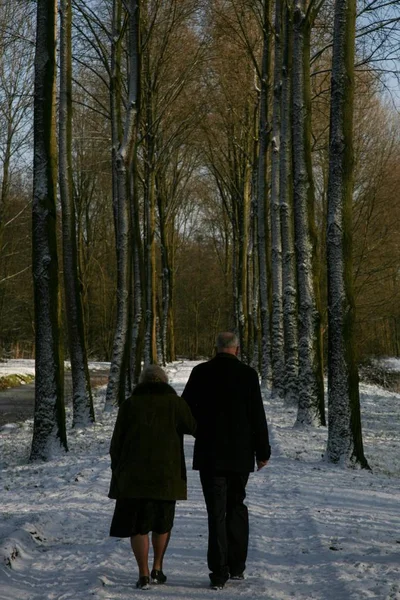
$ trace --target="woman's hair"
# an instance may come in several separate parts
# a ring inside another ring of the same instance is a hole
[[[168,376],[164,370],[160,366],[153,364],[144,368],[140,375],[139,379],[139,383],[159,382],[168,383]]]

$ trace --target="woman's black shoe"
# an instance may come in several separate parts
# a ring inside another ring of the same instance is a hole
[[[150,580],[149,576],[140,576],[136,584],[136,588],[144,590],[146,590],[150,588]]]
[[[164,574],[162,570],[158,570],[154,569],[151,572],[151,579],[152,583],[157,584],[163,584],[166,582],[167,578]]]

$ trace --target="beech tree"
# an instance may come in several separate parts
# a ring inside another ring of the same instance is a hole
[[[136,176],[133,172],[135,145],[137,141],[140,94],[140,75],[139,4],[137,0],[133,0],[128,4],[129,24],[128,53],[129,63],[128,99],[123,127],[123,137],[119,139],[118,124],[120,106],[118,98],[111,94],[112,110],[112,128],[118,130],[113,135],[113,144],[118,144],[117,148],[113,147],[115,185],[113,185],[113,192],[117,195],[114,199],[114,210],[117,246],[117,314],[115,333],[109,380],[106,397],[106,409],[115,403],[121,404],[129,391],[130,384],[127,380],[130,368],[130,348],[131,344],[130,331],[131,268],[132,264],[130,192],[135,192],[138,187],[129,185],[129,176]],[[119,10],[119,0],[114,0],[113,9],[113,40],[118,36],[120,19]],[[114,94],[118,94],[114,88]]]
[[[31,460],[50,458],[52,450],[58,446],[67,451],[67,440],[65,423],[63,354],[60,336],[60,303],[59,274],[56,231],[56,183],[57,179],[56,162],[55,115],[56,53],[56,22],[57,8],[55,0],[37,0],[37,25],[35,59],[34,106],[34,145],[32,225],[33,234],[32,243],[35,314],[35,403],[33,437],[31,451]]]
[[[263,41],[260,78],[259,123],[258,158],[257,218],[258,268],[260,299],[260,331],[261,335],[260,354],[260,370],[262,386],[266,387],[271,377],[271,350],[270,327],[270,316],[268,286],[269,273],[268,264],[268,215],[267,211],[268,197],[267,179],[268,153],[271,135],[269,99],[271,88],[271,44],[270,13],[271,5],[270,0],[264,0],[262,6],[262,23]]]
[[[70,0],[60,0],[60,88],[59,111],[59,177],[62,212],[64,283],[65,290],[66,322],[67,320],[73,391],[73,426],[83,426],[94,421],[94,410],[88,366],[80,280],[78,270],[77,242],[76,237],[77,232],[73,194],[72,153],[72,46],[71,32],[72,22],[72,9]]]
[[[292,136],[292,113],[291,92],[292,46],[293,32],[292,25],[293,13],[291,4],[284,2],[282,20],[282,81],[281,104],[279,180],[280,220],[281,227],[282,259],[283,319],[285,363],[284,396],[286,404],[297,405],[298,399],[298,336],[297,313],[297,286],[294,238],[293,203]]]
[[[330,147],[328,199],[327,246],[328,276],[328,386],[329,418],[327,454],[328,461],[349,463],[369,467],[363,452],[357,365],[355,353],[354,334],[355,312],[353,286],[352,255],[352,231],[353,153],[353,120],[354,62],[356,0],[336,0],[331,88]]]
[[[282,260],[281,220],[280,207],[280,163],[283,159],[281,152],[281,120],[283,81],[284,72],[282,62],[283,22],[282,17],[287,15],[287,11],[283,11],[283,3],[279,0],[275,0],[274,43],[274,79],[273,86],[271,168],[271,196],[270,201],[271,207],[270,211],[271,229],[271,285],[272,291],[271,328],[271,346],[274,350],[271,354],[272,368],[272,393],[278,397],[283,399],[285,395],[285,368],[284,345],[283,312],[283,283]]]
[[[317,239],[316,235],[314,209],[315,199],[311,152],[311,105],[310,82],[310,42],[312,25],[324,0],[294,0],[293,25],[293,74],[292,87],[293,109],[293,157],[295,234],[297,277],[298,284],[299,384],[298,391],[299,399],[297,425],[325,425],[323,370],[320,307],[315,256]]]

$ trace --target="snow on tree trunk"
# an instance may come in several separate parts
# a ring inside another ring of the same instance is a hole
[[[126,378],[129,371],[129,360],[131,340],[129,333],[130,317],[131,279],[132,254],[131,249],[131,231],[130,196],[128,186],[128,175],[131,171],[134,155],[134,147],[137,135],[137,131],[140,73],[139,60],[139,9],[137,0],[133,0],[128,4],[129,16],[129,41],[128,45],[129,65],[128,102],[124,125],[123,138],[115,154],[115,169],[117,184],[116,220],[117,232],[117,315],[109,379],[106,396],[106,410],[116,403],[121,404],[126,396],[127,391]]]
[[[168,319],[169,315],[170,293],[169,280],[170,282],[169,273],[169,267],[168,269],[165,254],[163,258],[162,281],[162,310],[161,333],[161,339],[162,359],[164,366],[168,360]]]
[[[3,246],[3,240],[5,224],[4,220],[5,210],[8,203],[10,188],[10,167],[12,152],[12,141],[14,134],[12,123],[14,116],[11,112],[8,116],[7,130],[5,148],[2,161],[2,170],[1,177],[2,181],[0,195],[0,253],[2,252]]]
[[[141,270],[142,272],[142,262],[140,257],[139,250],[135,242],[134,241],[133,252],[133,312],[132,335],[131,362],[131,380],[132,384],[136,384],[138,381],[141,369],[141,361],[143,345],[143,327],[144,323],[143,316],[142,279]]]
[[[152,120],[148,119],[147,124],[148,130],[146,135],[145,186],[144,202],[145,206],[146,234],[146,248],[145,259],[146,271],[145,286],[146,308],[144,350],[144,364],[147,365],[157,363],[157,331],[156,320],[157,316],[156,311],[156,266],[155,243],[155,183],[154,179],[155,175],[154,158],[154,139],[151,129]]]
[[[271,325],[272,395],[284,399],[284,375],[285,371],[284,358],[283,318],[282,277],[282,248],[280,218],[279,181],[279,170],[281,154],[280,135],[282,80],[282,49],[281,44],[282,14],[282,5],[280,0],[275,1],[275,26],[274,78],[273,101],[271,164],[271,206],[270,210],[271,226],[271,278],[272,292]]]
[[[140,230],[140,216],[137,185],[137,159],[135,150],[134,162],[130,176],[131,202],[131,211],[132,223],[131,227],[133,236],[132,241],[133,249],[133,300],[132,333],[131,360],[130,378],[132,385],[137,384],[141,369],[141,361],[143,350],[144,325],[143,310],[144,301],[143,294],[143,279],[144,275],[143,254],[142,244]]]
[[[75,210],[73,201],[72,160],[72,64],[71,41],[72,10],[69,0],[60,0],[60,89],[59,112],[59,171],[60,193],[62,211],[63,257],[66,315],[68,330],[73,392],[73,426],[84,426],[94,421],[94,410],[87,359],[85,333],[78,267]]]
[[[258,259],[257,236],[257,219],[255,216],[254,221],[254,229],[253,233],[254,245],[253,263],[252,284],[252,304],[251,302],[252,310],[253,334],[253,345],[251,366],[259,371],[260,367],[259,363],[260,353],[259,349],[260,343],[259,320],[259,280]]]
[[[270,316],[268,296],[267,237],[268,233],[267,220],[267,189],[266,182],[267,160],[270,133],[269,132],[270,127],[268,121],[268,99],[270,88],[270,27],[269,22],[270,4],[269,0],[265,0],[263,6],[263,45],[261,79],[259,129],[258,183],[257,215],[258,235],[259,278],[261,339],[260,349],[261,355],[260,360],[261,384],[265,388],[270,380],[271,374],[270,339],[270,325],[269,320]]]
[[[250,191],[251,173],[250,165],[247,158],[243,158],[244,162],[242,189],[242,195],[238,203],[239,213],[238,217],[239,227],[238,254],[238,269],[237,273],[238,281],[238,318],[241,360],[247,363],[249,350],[248,345],[248,310],[247,285],[248,281],[247,266],[247,258],[249,239],[250,215],[251,195]]]
[[[258,143],[254,135],[253,152],[252,191],[251,198],[250,231],[249,251],[250,255],[250,263],[248,271],[249,279],[248,300],[249,320],[251,323],[251,328],[252,334],[249,338],[249,353],[250,351],[249,362],[250,366],[259,371],[259,344],[260,340],[259,325],[259,274],[258,263],[257,210],[258,190],[257,192],[258,172]]]
[[[67,451],[67,441],[65,421],[63,360],[61,348],[60,329],[60,300],[56,230],[56,182],[57,178],[56,163],[55,111],[56,55],[56,2],[45,0],[37,0],[37,22],[34,89],[34,144],[32,228],[33,272],[35,315],[35,402],[33,436],[31,450],[31,460],[46,460],[50,458],[52,451],[61,448]]]
[[[121,0],[113,0],[112,7],[112,20],[110,69],[110,84],[109,88],[110,98],[111,130],[112,160],[112,202],[114,223],[115,243],[117,249],[118,245],[118,176],[116,167],[117,161],[117,150],[121,142],[122,136],[122,127],[121,106],[122,102],[121,93],[122,84],[121,79],[121,54],[122,36],[121,32],[122,6]]]
[[[154,114],[156,103],[155,90],[151,65],[150,49],[147,47],[144,57],[143,79],[144,89],[144,99],[145,105],[144,110],[145,116],[142,135],[143,143],[143,158],[144,164],[143,185],[144,189],[143,196],[144,229],[145,245],[144,255],[145,273],[144,283],[145,313],[144,358],[145,366],[158,362],[157,338],[156,275],[156,221],[155,217],[156,187],[156,152],[155,139],[157,128]]]
[[[248,364],[254,367],[255,336],[257,336],[257,325],[254,319],[254,306],[253,308],[254,290],[255,278],[254,273],[256,266],[255,242],[254,237],[254,203],[255,191],[254,187],[255,183],[256,170],[253,168],[253,176],[250,213],[249,232],[249,237],[247,255],[247,308],[248,330]],[[257,312],[255,317],[258,318]],[[256,282],[257,289],[258,291],[258,286]]]
[[[354,160],[353,155],[353,130],[354,61],[356,0],[336,0],[335,11],[331,90],[330,143],[329,166],[327,241],[328,285],[328,430],[327,458],[331,461],[368,467],[363,451],[357,366],[355,356],[354,333],[355,310],[353,288],[352,257],[352,204]]]
[[[237,237],[237,229],[236,220],[234,217],[232,220],[232,283],[233,313],[234,320],[235,326],[238,330],[239,316],[239,306],[238,281],[238,253],[237,248],[238,244]]]
[[[285,403],[293,406],[298,404],[298,337],[297,314],[297,290],[294,236],[293,207],[292,141],[291,128],[292,117],[291,110],[291,84],[292,24],[292,12],[284,2],[283,13],[282,44],[283,52],[282,77],[280,147],[280,212],[282,251],[283,305],[283,317],[285,360],[285,378],[284,385]]]
[[[310,425],[317,426],[325,423],[324,410],[324,393],[320,317],[318,302],[318,287],[316,279],[315,266],[316,235],[314,217],[314,188],[311,157],[311,103],[310,80],[310,48],[311,26],[310,13],[306,11],[306,2],[302,0],[295,0],[294,10],[293,55],[293,147],[295,236],[297,267],[298,295],[299,351],[299,401],[296,425]]]
[[[172,362],[176,360],[175,345],[174,311],[175,286],[174,277],[174,266],[175,262],[174,258],[175,254],[174,241],[174,237],[172,234],[171,250],[169,256],[170,261],[169,264],[169,290],[170,298],[169,296],[168,319],[168,350],[167,354],[168,360]]]
[[[157,181],[157,200],[160,242],[161,266],[161,288],[162,292],[161,299],[160,341],[161,345],[162,363],[164,365],[171,360],[169,344],[169,329],[171,313],[171,280],[170,255],[168,241],[169,220],[167,216],[167,205],[165,196],[168,192],[166,192],[166,185],[161,182],[162,177],[166,177],[165,172],[161,177],[161,169],[159,169],[159,178]],[[173,196],[173,191],[169,193]]]

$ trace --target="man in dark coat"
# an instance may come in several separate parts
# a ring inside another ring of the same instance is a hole
[[[192,371],[182,396],[188,403],[197,422],[197,429],[193,460],[193,468],[200,471],[200,477],[207,509],[209,533],[207,558],[210,571],[211,587],[222,588],[228,579],[243,579],[247,555],[249,529],[247,508],[244,502],[246,495],[245,489],[250,472],[254,471],[255,460],[259,470],[266,465],[270,457],[270,448],[267,425],[257,372],[237,359],[239,347],[236,335],[230,332],[222,332],[217,337],[215,357],[207,362],[197,365]]]
[[[120,406],[110,446],[112,477],[110,486],[109,497],[117,500],[110,531],[111,536],[130,537],[132,549],[138,564],[139,572],[138,588],[147,589],[151,579],[153,583],[165,583],[166,577],[163,572],[163,559],[169,540],[174,518],[176,500],[185,500],[187,496],[186,470],[183,443],[183,434],[195,434],[196,423],[186,403],[168,383],[168,376],[158,365],[151,365],[142,372],[139,383],[135,388],[131,397]],[[149,542],[148,534],[151,530],[154,554],[153,567],[150,575],[148,564]]]

